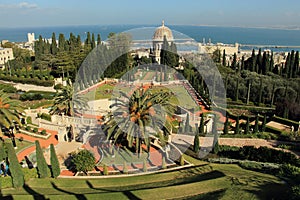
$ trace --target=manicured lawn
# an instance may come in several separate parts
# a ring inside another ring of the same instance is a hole
[[[17,153],[29,147],[30,146],[34,145],[34,143],[28,141],[24,141],[20,142],[19,139],[15,139],[17,147],[16,151],[15,149],[16,153]],[[6,143],[11,142],[11,139],[5,139],[5,141]]]
[[[33,194],[41,197],[53,199],[112,199],[133,199],[137,198],[142,199],[184,199],[188,197],[192,199],[219,199],[269,199],[283,197],[286,186],[277,178],[271,175],[245,170],[236,165],[228,164],[211,164],[185,156],[186,159],[194,162],[197,166],[185,169],[162,173],[130,177],[126,177],[95,179],[33,179],[27,182],[27,186],[19,190],[13,189],[4,189],[0,192],[5,196],[13,196],[14,199],[34,199]]]

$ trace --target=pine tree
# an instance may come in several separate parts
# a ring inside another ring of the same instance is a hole
[[[36,152],[37,168],[39,176],[39,178],[44,178],[48,177],[48,166],[45,160],[42,149],[41,148],[40,144],[38,140],[35,141],[36,148]]]
[[[239,134],[240,132],[240,127],[239,120],[239,116],[237,116],[236,120],[235,133],[235,134]]]
[[[226,120],[224,124],[223,132],[226,136],[229,132],[229,120],[227,116],[226,119]]]
[[[50,146],[50,156],[51,170],[52,176],[53,178],[57,178],[60,174],[60,168],[58,159],[55,151],[54,146],[52,143]]]
[[[24,184],[24,175],[20,165],[17,158],[16,153],[12,144],[13,143],[5,143],[5,145],[7,149],[7,154],[9,162],[9,170],[11,174],[13,186],[15,188],[21,188]],[[8,164],[7,162],[6,164]]]

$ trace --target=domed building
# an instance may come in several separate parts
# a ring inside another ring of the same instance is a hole
[[[173,35],[171,29],[164,25],[164,21],[162,21],[162,25],[156,29],[154,33],[152,38],[153,44],[153,50],[152,55],[157,63],[160,64],[160,53],[161,51],[164,38],[164,35],[169,43],[169,44],[173,41],[174,41]]]

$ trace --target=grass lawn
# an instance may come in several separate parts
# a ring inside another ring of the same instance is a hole
[[[15,199],[33,199],[42,198],[59,199],[64,198],[64,200],[69,199],[185,199],[189,198],[194,199],[226,199],[275,199],[282,198],[287,187],[277,178],[271,175],[245,170],[236,165],[230,164],[211,164],[185,156],[185,158],[196,165],[190,168],[162,173],[130,177],[107,178],[99,179],[31,179],[24,188],[18,190],[14,189],[2,189],[1,194],[6,197],[11,196]]]
[[[20,139],[15,139],[17,147],[16,151],[15,149],[16,153],[17,153],[29,147],[30,146],[34,145],[34,143],[28,141],[24,141],[24,139],[21,143],[19,140]],[[11,139],[5,139],[6,144],[7,143],[11,142]]]

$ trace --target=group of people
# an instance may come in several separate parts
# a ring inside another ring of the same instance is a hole
[[[0,167],[1,165],[0,170],[0,175],[3,176],[7,176],[8,171],[9,169],[9,167],[5,160],[2,160],[0,163]]]

